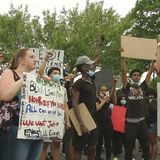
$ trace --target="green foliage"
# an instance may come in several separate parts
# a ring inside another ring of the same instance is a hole
[[[158,0],[137,0],[137,2],[135,8],[134,8],[132,17],[135,21],[132,31],[132,34],[135,36],[149,38],[157,38],[157,36],[160,32],[160,27],[159,29],[160,23],[160,1]]]
[[[147,38],[151,38],[156,39],[158,35],[160,32],[160,27],[159,29],[160,23],[160,4],[159,0],[137,0],[136,6],[135,7],[131,12],[129,16],[129,20],[130,19],[132,24],[131,27],[127,26],[125,33],[125,34],[133,36]],[[151,61],[141,60],[136,60],[130,59],[128,62],[128,69],[137,68],[141,69],[142,72],[147,70],[148,68],[145,66],[152,62]]]
[[[107,9],[103,9],[103,1],[94,3],[90,3],[87,1],[85,10],[80,12],[78,9],[78,5],[71,10],[66,11],[64,7],[59,16],[57,15],[56,11],[51,12],[47,10],[48,11],[43,11],[43,22],[40,22],[40,18],[36,16],[31,19],[27,5],[23,10],[23,6],[19,6],[16,10],[12,4],[8,13],[0,16],[0,44],[1,50],[5,52],[8,61],[12,56],[15,50],[16,50],[20,47],[37,47],[44,46],[47,48],[61,49],[65,51],[65,62],[73,68],[77,58],[81,55],[85,54],[92,58],[93,58],[95,51],[98,38],[100,34],[105,34],[105,40],[102,49],[100,61],[100,65],[104,67],[107,65],[112,65],[114,70],[114,74],[120,74],[120,36],[123,34],[141,37],[151,38],[155,38],[160,32],[160,18],[160,7],[159,0],[137,0],[135,8],[131,10],[131,12],[127,14],[125,18],[121,18],[112,8]],[[146,64],[150,63],[149,61],[139,60],[128,60],[128,70],[135,68],[139,68],[143,71],[146,70]]]

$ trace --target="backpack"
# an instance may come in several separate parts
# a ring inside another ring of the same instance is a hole
[[[0,100],[0,133],[5,133],[9,132],[10,128],[11,127],[13,118],[17,111],[17,108],[19,108],[20,102],[18,96],[15,96],[12,100],[8,102],[3,102],[5,101]],[[16,81],[20,79],[20,78],[15,71],[11,71],[13,72],[14,80]]]

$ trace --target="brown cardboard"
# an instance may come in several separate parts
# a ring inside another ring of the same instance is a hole
[[[85,104],[84,103],[80,103],[82,104],[79,104],[79,108],[81,117],[83,122],[86,126],[89,131],[90,131],[96,128],[96,125],[87,108]],[[76,130],[79,136],[83,135],[82,134],[81,129],[80,131],[80,126],[78,121],[73,110],[73,108],[67,111],[70,118],[74,126],[74,127]]]
[[[125,57],[138,59],[155,60],[156,58],[157,42],[157,40],[155,39],[149,39],[133,37],[125,36],[121,36],[121,47],[125,51],[121,52],[121,57]]]

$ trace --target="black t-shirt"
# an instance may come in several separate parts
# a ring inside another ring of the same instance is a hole
[[[111,119],[111,109],[109,107],[111,103],[111,102],[106,103],[108,102],[106,102],[100,110],[96,112],[96,119],[99,123],[100,120],[100,122],[106,120]],[[97,99],[97,103],[101,103],[100,99],[98,97]]]
[[[147,85],[145,80],[138,88],[133,86],[129,83],[128,84],[125,89],[124,87],[123,90],[127,97],[127,102],[126,106],[127,106],[126,114],[126,118],[139,118],[146,117],[147,112],[147,108],[146,101],[144,95],[145,90],[149,87]]]
[[[79,90],[80,95],[79,96],[79,104],[82,103],[84,103],[88,109],[92,116],[94,116],[94,115],[96,111],[96,87],[93,81],[91,82],[81,79],[78,80],[74,83],[73,88],[75,88],[78,92]]]

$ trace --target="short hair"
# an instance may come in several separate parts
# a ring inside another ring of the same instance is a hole
[[[47,74],[49,77],[51,73],[55,70],[59,71],[60,73],[60,69],[57,67],[52,67],[48,70]]]
[[[130,77],[134,74],[132,73],[138,72],[140,75],[141,77],[141,71],[138,69],[134,69],[133,70],[132,69],[130,73]]]

